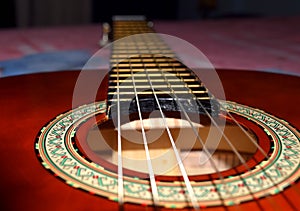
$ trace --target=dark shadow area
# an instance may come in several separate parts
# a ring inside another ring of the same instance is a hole
[[[15,6],[15,1],[11,0],[2,0],[0,4],[0,28],[16,27],[16,20],[15,15],[16,17]]]
[[[121,0],[107,1],[93,0],[92,7],[92,22],[98,22],[107,21],[111,20],[111,17],[115,15],[145,15],[149,19],[177,19],[177,1],[171,0],[163,0],[165,1],[157,0],[148,1],[140,0],[135,0],[127,1]]]

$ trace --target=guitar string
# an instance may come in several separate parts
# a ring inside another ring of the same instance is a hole
[[[235,123],[243,132],[243,133],[247,135],[251,141],[266,158],[268,159],[269,157],[264,151],[258,144],[245,130],[238,122],[230,113],[231,112],[227,112],[223,105],[220,102],[220,105],[225,112],[233,119]],[[266,171],[262,166],[258,165],[257,166],[264,174],[270,181],[273,185],[274,186],[279,190],[281,189],[278,184],[276,184],[274,180]],[[284,192],[280,192],[280,193],[282,196],[293,209],[296,209],[295,206],[289,199],[285,194]],[[270,198],[271,192],[266,198],[272,203],[273,207],[278,207],[276,200],[274,200],[271,196]],[[298,186],[293,182],[294,183],[290,183],[290,185],[299,196],[300,194],[300,190]],[[210,118],[212,118],[205,108],[201,102],[199,102],[206,112]],[[248,171],[250,171],[250,169],[247,163],[242,164],[247,168]],[[227,142],[230,141],[227,137],[226,140]],[[250,187],[246,186],[249,191],[250,189]],[[173,66],[173,70],[177,68]]]
[[[246,164],[246,161],[245,160],[241,155],[230,141],[225,133],[223,133],[222,129],[220,127],[215,121],[213,117],[211,115],[203,105],[201,102],[201,100],[196,102],[198,102],[199,106],[200,105],[202,109],[205,113],[210,119],[212,121],[213,125],[215,125],[221,135],[223,135],[224,138],[230,147],[237,156],[240,161],[244,164]],[[173,64],[172,62],[173,71],[175,69],[176,69]]]
[[[156,99],[158,105],[160,109],[160,111],[162,115],[163,119],[164,117],[164,116],[161,109],[159,102],[155,93],[155,91],[153,87],[150,79],[148,79],[151,85],[152,90]],[[251,195],[253,195],[252,192],[249,187],[246,186]],[[244,184],[245,184],[244,179],[241,177],[240,177]],[[169,134],[171,141],[172,139],[172,138]],[[179,165],[180,163],[182,164],[181,160],[180,162],[179,160]],[[148,72],[147,74],[148,78],[149,78]],[[175,149],[177,153],[176,146],[175,148]],[[163,123],[166,125],[166,122]],[[261,206],[260,209],[262,209]],[[190,183],[189,180],[188,182]]]
[[[267,156],[264,157],[268,157],[262,149],[260,147],[254,140],[253,142],[260,151],[265,155]],[[245,130],[245,134],[248,136],[251,136],[246,132]],[[237,123],[238,126],[242,128],[243,131],[244,129]],[[250,137],[250,140],[252,140],[252,137]],[[229,112],[228,114],[231,116]],[[224,108],[223,110],[225,111]],[[233,119],[236,121],[234,118]]]
[[[250,171],[250,169],[248,165],[244,159],[232,144],[227,136],[223,133],[218,125],[213,118],[205,108],[201,102],[202,101],[198,101],[200,106],[201,106],[202,110],[204,110],[207,116],[209,116],[209,117],[218,130],[223,136],[226,141],[232,149],[234,152],[238,157],[243,165],[247,170],[248,171]],[[272,178],[267,174],[266,173],[267,178],[268,176],[270,180],[273,184],[273,185],[278,187]],[[249,185],[246,184],[248,183],[243,182],[243,184],[245,184],[247,189],[248,189],[250,193],[252,193],[251,189]],[[258,166],[264,173],[265,171],[261,166]],[[244,181],[244,179],[241,175],[237,175],[242,179],[240,180]],[[245,134],[246,132],[246,135],[250,136],[244,129],[243,131]],[[236,120],[236,124],[240,127],[241,127],[239,123]],[[276,204],[272,197],[271,200]],[[253,139],[249,139],[253,142],[255,141]],[[226,111],[224,107],[222,107],[224,111]],[[173,68],[174,69],[175,69],[174,65]],[[293,207],[292,203],[291,206]],[[228,111],[227,113],[229,113]]]
[[[145,150],[146,157],[147,161],[149,178],[150,179],[151,193],[152,193],[154,206],[157,206],[159,203],[159,196],[154,173],[151,161],[151,159],[146,136],[144,127],[143,118],[141,112],[140,104],[139,103],[139,99],[136,87],[134,76],[130,60],[129,59],[131,73],[133,86],[134,90],[139,117],[139,118],[141,125],[142,134],[143,142]]]
[[[265,152],[258,144],[247,132],[238,122],[230,112],[227,112],[223,105],[220,102],[220,105],[225,112],[235,123],[248,137],[252,142],[253,143],[255,144],[264,156],[268,159],[271,157],[267,154]],[[298,193],[300,196],[299,188],[296,186],[294,187],[298,189]],[[291,185],[293,185],[292,183]]]
[[[242,158],[240,155],[240,160]],[[250,193],[252,192],[250,191],[249,191]],[[221,197],[220,197],[221,199],[223,198]],[[228,192],[227,189],[226,191]]]
[[[248,191],[251,193],[251,190]],[[204,109],[205,109],[205,108],[204,107]]]
[[[118,201],[120,208],[120,210],[123,210],[124,196],[124,190],[123,171],[122,152],[121,130],[120,109],[120,96],[119,77],[119,73],[118,64],[117,66],[117,130],[118,134],[117,139],[117,144],[118,150],[117,148],[118,154]]]
[[[246,134],[255,146],[257,146],[258,150],[268,159],[271,157],[265,153],[265,152],[258,144],[247,132],[238,122],[230,112],[227,112],[223,105],[220,102],[220,106],[221,106],[223,111],[225,111],[225,112],[235,123],[243,132],[245,134]],[[264,168],[260,166],[257,167],[262,170],[265,174],[264,175],[270,179],[271,183],[280,190],[280,187],[275,182],[272,177],[268,174]],[[291,183],[290,186],[293,187],[295,192],[299,195],[300,195],[300,190],[298,186],[294,183]],[[283,196],[288,202],[289,203],[291,207],[295,208],[295,207],[289,200],[286,196]],[[282,195],[284,195],[283,191],[282,193],[281,191]]]
[[[225,181],[224,182],[224,178],[217,167],[214,160],[213,159],[205,145],[202,139],[199,135],[193,124],[186,111],[179,100],[177,94],[176,96],[175,91],[172,87],[170,83],[164,74],[164,73],[160,67],[159,69],[165,81],[168,83],[168,86],[174,97],[175,97],[176,101],[180,107],[189,123],[193,131],[197,138],[200,142],[206,155],[209,157],[209,161],[213,167],[217,174],[225,190],[225,192],[233,197],[232,193],[230,192],[229,191]],[[218,192],[218,194],[221,200],[224,200],[221,195],[222,194]],[[253,195],[253,194],[249,188],[247,188],[250,194]],[[239,204],[235,204],[236,207]],[[215,186],[217,185],[215,184],[214,184]],[[261,206],[260,209],[262,209]]]
[[[190,118],[182,104],[179,99],[175,92],[175,91],[167,78],[159,64],[159,70],[164,79],[164,81],[168,84],[168,88],[169,88],[173,98],[175,98],[177,103],[182,111],[183,111],[184,115],[192,129],[198,140],[203,148],[204,152],[206,155],[206,156],[210,157],[210,153],[206,146],[205,145],[202,139],[199,135]],[[215,161],[213,159],[209,159],[210,162],[214,169],[217,173],[220,179],[223,180],[223,177],[220,172],[216,165]]]
[[[150,79],[148,72],[146,68],[144,68],[145,71],[151,88],[156,102],[160,112],[164,125],[169,137],[173,150],[174,153],[179,167],[185,183],[189,196],[191,202],[194,209],[196,210],[200,210],[200,209],[197,198],[196,197],[190,181],[188,177],[187,173],[184,166],[177,149],[175,143],[175,142],[169,128],[167,123],[159,101],[157,97],[156,92]]]
[[[232,146],[230,146],[233,150],[234,151],[235,151],[235,154],[239,157],[240,161],[242,161],[243,164],[246,164],[244,159],[241,157],[239,153],[236,153],[237,152],[233,145],[229,142],[228,142],[228,138],[226,138],[226,140],[229,144],[230,145]],[[257,147],[259,150],[263,152],[264,155],[265,153],[264,152],[256,142],[253,142]],[[248,133],[244,133],[248,136],[250,135]],[[240,127],[242,127],[238,124],[236,124]],[[249,167],[248,169],[246,165],[246,167],[249,171]],[[251,137],[250,140],[253,140],[251,138],[253,137]]]
[[[250,169],[248,165],[237,150],[236,149],[231,143],[229,139],[225,134],[220,128],[216,122],[215,122],[213,118],[208,112],[200,101],[199,103],[202,109],[202,111],[203,109],[208,117],[209,115],[209,117],[213,123],[218,129],[221,135],[222,133],[223,135],[223,136],[226,141],[227,142],[238,157],[247,170],[248,171],[250,171]],[[241,175],[237,174],[237,175],[246,187],[252,196],[253,196],[252,190],[251,190],[250,186],[246,183],[244,178]],[[260,204],[258,202],[258,206],[262,209]],[[275,183],[273,182],[272,182],[273,184]],[[173,69],[175,68],[174,66]],[[255,198],[254,196],[253,198]],[[243,159],[240,159],[241,158]]]
[[[223,104],[219,102],[219,104],[222,109],[234,122],[243,132],[251,141],[263,155],[264,156],[268,159],[269,159],[269,156],[261,147],[253,138],[238,122],[231,114],[230,112],[227,112],[226,108],[222,105]],[[216,100],[220,101],[217,99],[216,99]]]
[[[251,187],[246,186],[247,189],[254,199],[254,195],[251,189],[249,188]],[[238,176],[244,185],[245,183],[246,185],[244,178],[240,175],[238,175]],[[257,202],[257,206],[258,206],[260,210],[263,210],[262,206],[258,203]],[[224,184],[222,185],[227,184],[223,181],[225,180],[220,178],[221,182],[221,184]],[[232,197],[232,193],[228,193],[231,195]],[[235,206],[238,206],[238,204],[235,204]],[[172,88],[173,92],[174,92],[174,91]],[[176,94],[175,96],[177,97]],[[205,107],[204,109],[206,110]],[[211,157],[210,159],[212,159]],[[174,70],[174,67],[173,68]],[[225,186],[226,188],[226,185]]]
[[[251,141],[258,149],[264,155],[266,155],[267,160],[269,157],[259,145],[253,139],[238,122],[230,113],[231,112],[227,112],[223,105],[220,103],[219,103],[222,109],[233,119],[236,124],[243,132],[247,136],[248,136]],[[259,165],[256,165],[256,167],[258,167],[270,181],[273,185],[273,186],[277,187],[278,190],[280,190],[280,187],[276,183],[273,178],[269,175],[263,167]],[[220,129],[220,128],[212,117],[207,111],[204,107],[202,103],[199,100],[199,103],[201,107],[209,117],[212,121],[215,126],[217,127],[221,134],[222,132]],[[229,144],[233,151],[238,153],[237,156],[240,157],[241,157],[239,152],[236,149],[231,143],[227,136],[223,133],[223,136],[227,143]],[[243,158],[244,162],[241,163],[246,167],[247,171],[251,171],[251,170]],[[278,205],[276,204],[278,204],[274,199],[269,196],[266,197],[272,201],[277,207]],[[290,206],[294,208],[294,205],[287,199],[289,198],[284,197],[290,205]],[[250,187],[249,184],[247,187],[251,188]],[[297,186],[294,187],[298,188]]]
[[[243,132],[245,134],[246,134],[251,141],[266,158],[267,159],[271,158],[265,152],[258,144],[247,132],[230,113],[230,112],[227,111],[221,103],[219,103],[223,111],[227,114]],[[274,181],[274,180],[266,171],[262,166],[258,165],[257,166],[263,173],[264,171],[264,176],[266,176],[270,181],[279,191],[280,189],[279,185]],[[281,192],[282,195],[290,205],[293,209],[294,208],[296,207],[291,203],[287,197],[285,197],[283,192]],[[277,202],[272,198],[269,196],[267,196],[268,199],[272,201],[273,205],[274,207],[274,203],[277,207],[279,206]],[[298,189],[299,191],[299,189],[295,184],[294,188]],[[298,194],[299,196],[300,194],[298,190],[298,192],[295,190]],[[294,184],[290,184],[291,186]],[[257,161],[256,158],[255,161]]]

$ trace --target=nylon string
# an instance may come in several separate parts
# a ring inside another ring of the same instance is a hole
[[[119,71],[117,66],[117,133],[118,131],[117,140],[117,144],[118,150],[117,148],[118,158],[118,201],[120,208],[120,210],[123,210],[124,196],[124,189],[123,172],[122,153],[122,147],[121,134],[120,107],[120,100],[119,75]]]
[[[212,158],[211,154],[205,145],[201,137],[200,137],[198,132],[194,126],[191,120],[186,111],[179,100],[177,95],[176,95],[174,90],[172,87],[172,86],[164,74],[164,73],[160,67],[159,69],[164,79],[168,84],[168,86],[170,90],[172,93],[173,97],[175,97],[176,101],[180,107],[184,114],[194,133],[195,134],[197,139],[200,143],[203,148],[204,153],[209,157],[209,161],[216,172],[221,182],[225,188],[226,193],[232,196],[232,193],[229,192],[223,177],[218,168],[216,165],[215,161]],[[220,199],[223,200],[222,197],[219,192],[218,192]],[[213,181],[212,182],[213,184]]]
[[[219,126],[215,121],[213,118],[205,108],[201,102],[202,101],[198,101],[199,103],[199,104],[206,114],[211,120],[212,122],[216,127],[221,135],[223,135],[223,136],[225,140],[229,145],[230,147],[239,159],[242,164],[247,170],[248,171],[250,171],[250,169],[248,165],[244,159],[234,146],[230,141],[229,139],[223,132]],[[242,129],[243,133],[245,133],[250,139],[253,144],[255,144],[255,146],[258,146],[258,150],[263,151],[261,152],[265,155],[266,154],[263,150],[253,139],[238,122],[234,119],[236,124]],[[272,178],[267,174],[266,175],[274,185],[275,186],[277,186]],[[249,191],[251,195],[253,195],[251,189],[247,184],[243,182],[246,185],[246,187]],[[259,169],[260,168],[264,173],[265,171],[262,167],[258,165]],[[244,181],[243,177],[239,175],[242,181]],[[220,105],[223,109],[224,111],[224,107],[223,107],[220,102]],[[230,116],[233,118],[231,114]],[[228,113],[229,115],[229,112],[225,112]],[[175,69],[174,66],[173,69]],[[274,203],[276,203],[275,200]]]
[[[153,93],[160,112],[165,128],[166,129],[172,146],[175,156],[177,160],[178,165],[182,174],[190,199],[191,203],[195,210],[199,210],[200,208],[198,203],[190,181],[187,174],[184,166],[180,156],[176,147],[175,142],[168,126],[163,112],[156,94],[155,89],[154,89],[150,78],[148,72],[146,68],[145,67],[145,71],[148,78],[149,83]]]
[[[151,159],[148,146],[147,139],[145,132],[143,120],[140,107],[138,94],[136,88],[134,76],[131,66],[132,65],[130,65],[132,80],[136,101],[139,117],[139,119],[141,123],[141,128],[143,140],[147,162],[148,168],[149,180],[150,178],[151,191],[152,193],[154,206],[157,205],[158,205],[159,199],[158,191],[155,179],[155,177],[151,161]]]

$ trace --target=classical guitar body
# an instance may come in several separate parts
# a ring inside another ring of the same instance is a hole
[[[183,63],[157,35],[153,34],[153,30],[145,20],[136,17],[130,20],[118,17],[114,23],[113,32],[115,40],[130,35],[134,35],[112,45],[111,62],[110,70],[105,73],[101,70],[90,70],[83,74],[78,71],[71,71],[35,74],[0,79],[1,107],[1,139],[0,145],[1,167],[1,207],[5,210],[219,210],[299,210],[300,189],[299,180],[300,151],[299,134],[299,106],[300,78],[292,76],[244,70],[230,70],[220,69],[216,71],[226,95],[226,100],[215,97],[198,75]],[[87,83],[80,87],[82,78]],[[148,33],[135,37],[136,33]],[[95,91],[93,83],[97,84]]]

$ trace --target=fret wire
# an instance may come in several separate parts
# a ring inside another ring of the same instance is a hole
[[[170,49],[165,46],[157,45],[157,44],[154,46],[141,46],[143,45],[137,46],[124,46],[114,47],[113,52],[118,52],[127,51],[131,52],[132,50],[133,52],[143,50],[160,50],[160,52],[163,51],[170,51]]]
[[[126,43],[116,43],[116,48],[122,48],[126,49],[128,47],[135,47],[133,48],[140,47],[152,47],[150,48],[158,47],[158,48],[162,47],[168,50],[170,49],[167,45],[162,42],[158,41],[160,40],[152,41],[142,41],[144,42],[131,40],[129,39],[131,38],[127,38],[126,41]]]
[[[186,82],[194,82],[198,80],[196,79],[190,79],[188,78],[181,81]],[[122,80],[118,80],[122,83],[126,83],[131,82],[133,81],[130,79],[125,80],[121,79]],[[147,80],[142,79],[139,79],[135,80],[135,82],[147,82]],[[177,79],[169,79],[169,81],[175,82],[179,82],[181,80]],[[162,79],[157,79],[154,81],[159,82],[164,82],[164,80]],[[117,80],[109,80],[110,84],[112,82],[117,82]]]
[[[117,72],[118,71],[121,75],[125,73],[125,74],[130,72],[130,69],[128,68],[124,68],[122,67],[117,70],[116,71],[116,67],[115,65],[111,71],[113,73]],[[158,70],[158,68],[154,67],[156,68],[148,68],[150,67],[147,68],[149,72],[157,72]],[[143,71],[142,68],[132,68],[132,71],[135,72],[141,72]],[[186,70],[180,69],[179,68],[178,72],[187,72]],[[164,69],[163,71],[168,72],[172,72],[168,69]]]
[[[191,74],[189,73],[176,73],[178,74],[174,74],[177,76],[191,76]],[[130,74],[122,74],[122,77],[128,77],[126,78],[130,77]],[[152,74],[150,75],[152,76],[160,76],[160,74],[156,73]],[[144,74],[141,74],[137,75],[137,77],[145,77],[145,76]],[[174,76],[175,75],[171,73],[167,73],[166,75],[170,76]],[[116,74],[111,74],[111,77],[116,77]]]
[[[172,56],[173,58],[173,55]],[[163,66],[163,65],[162,64],[162,66]],[[168,66],[168,65],[167,64],[167,66]],[[192,188],[192,187],[191,186],[191,188]],[[197,205],[198,207],[198,204]]]
[[[120,98],[120,101],[132,101],[132,99],[130,98]],[[203,100],[208,100],[211,98],[207,97],[199,97],[196,99]],[[111,102],[115,102],[118,100],[116,99],[112,99],[114,98],[108,100]]]
[[[120,61],[128,59],[128,55],[126,54],[112,54],[111,57],[113,59],[118,59],[118,61]],[[173,53],[165,53],[164,55],[167,57],[171,58],[175,58],[177,56]],[[147,53],[145,54],[140,55],[140,56],[145,58],[149,58],[149,55],[151,54]]]
[[[121,43],[114,48],[113,58],[123,58],[119,55],[123,53],[128,57],[128,53],[151,54],[168,54],[172,57],[174,56],[171,50],[156,34],[143,34],[139,37],[129,37],[125,43]],[[130,23],[126,22],[120,22],[117,24],[114,23],[114,37],[120,38],[126,35],[131,35],[139,33],[152,32],[152,33],[155,31],[151,28],[149,28],[146,22],[142,22],[138,27],[137,24],[141,22],[134,22]],[[114,56],[116,54],[119,56]]]
[[[177,94],[188,94],[190,93],[203,94],[208,92],[200,91],[193,91],[193,92],[190,90],[179,90],[181,91],[176,91]],[[138,92],[139,95],[148,95],[153,93],[150,91],[145,91],[143,90]],[[172,92],[168,91],[157,91],[157,94],[169,94]],[[125,95],[132,95],[133,93],[128,91],[127,92],[123,92],[120,94]],[[109,95],[114,95],[117,93],[115,92],[108,92]]]
[[[257,144],[259,149],[261,147],[254,141],[253,143]],[[261,149],[260,150],[264,153],[262,154],[266,153]],[[174,55],[175,54],[172,54],[172,58]],[[203,109],[207,112],[205,108]],[[253,137],[251,137],[250,140],[253,140],[251,138]],[[202,106],[201,102],[200,103]],[[239,125],[238,123],[237,125]],[[247,132],[246,134],[248,134]],[[120,56],[120,58],[121,58],[121,57]],[[230,114],[229,113],[229,115],[230,115]],[[243,128],[242,129],[243,131]]]
[[[117,72],[115,71],[122,72],[130,72],[130,69],[129,68],[125,68],[118,66],[118,70],[116,70],[117,64],[114,65],[111,71],[112,72]],[[188,72],[186,68],[176,68],[175,70],[179,72]],[[144,70],[141,68],[132,68],[132,71],[135,72],[141,72]],[[157,68],[147,68],[149,72],[154,72],[160,70]],[[171,72],[172,69],[170,68],[162,68],[161,67],[162,71],[168,72]]]
[[[198,101],[200,106],[201,106],[204,111],[205,111],[206,115],[208,115],[211,120],[216,127],[223,136],[234,152],[238,157],[240,161],[244,161],[242,163],[249,172],[251,170],[245,161],[240,154],[232,144],[226,135],[221,131],[219,126],[218,125],[214,120],[212,117],[202,104],[201,101]],[[243,183],[245,185],[249,192],[253,197],[254,199],[253,192],[251,190],[250,186],[247,185],[247,183],[245,183],[245,179],[240,175],[238,175],[238,176]],[[226,192],[228,192],[227,189],[226,183],[224,181],[223,177],[219,172],[219,179],[221,175],[221,179],[222,177],[221,181],[225,188]],[[238,156],[236,153],[236,151],[239,154]],[[240,159],[241,157],[242,159],[242,160]],[[274,181],[273,184],[275,184]],[[232,195],[231,192],[230,195]],[[260,168],[262,168],[261,166]]]
[[[137,92],[136,93],[135,81],[133,71],[132,73],[132,79],[134,91],[139,117],[141,124],[141,128],[143,140],[146,156],[148,168],[149,180],[150,178],[151,191],[153,198],[154,206],[158,205],[159,199],[158,191],[155,179],[155,177],[152,165],[151,160],[150,154],[148,146],[147,139],[145,132],[143,119],[142,117],[141,110],[139,102],[139,98]]]
[[[150,77],[147,72],[147,69],[145,68],[146,73],[153,93],[160,112],[162,118],[164,123],[165,128],[167,131],[173,150],[181,172],[184,179],[185,184],[189,194],[190,200],[194,209],[199,210],[200,210],[199,204],[192,187],[191,183],[189,179],[186,171],[184,166],[177,149],[175,143],[175,142],[168,126],[164,115],[158,99],[156,93],[155,89],[153,88],[152,83]]]
[[[166,65],[169,66],[169,65],[170,64]]]
[[[128,56],[128,54],[157,54],[172,53],[172,51],[168,49],[168,50],[155,49],[151,49],[147,48],[148,49],[135,49],[127,50],[129,49],[125,50],[113,50],[114,55],[115,54],[124,55],[124,54]]]
[[[198,84],[192,84],[187,86],[190,88],[191,87],[195,88],[193,87],[202,87]],[[122,85],[122,89],[132,89],[132,86],[130,86]],[[164,85],[155,85],[152,87],[157,88],[163,88],[166,86]],[[180,84],[178,85],[171,85],[176,88],[180,88],[183,86]],[[142,85],[136,85],[137,88],[143,88],[146,86]],[[117,88],[117,86],[108,86],[112,88]],[[208,93],[206,90],[205,93]]]
[[[117,58],[122,58],[123,55],[120,56],[120,54],[124,53],[127,58],[129,53],[147,54],[160,53],[162,51],[169,54],[172,53],[169,49],[162,48],[158,48],[161,50],[154,49],[154,51],[152,47],[150,48],[147,46],[140,46],[139,50],[134,50],[136,49],[131,50],[125,49],[127,50],[114,50],[113,55],[119,55],[114,57]],[[154,204],[157,204],[158,198],[157,188],[155,187],[156,185],[154,178],[154,174],[152,169],[150,156],[148,150],[146,150],[146,154],[148,162],[149,172],[150,176],[150,180],[152,191],[154,202]],[[141,30],[134,30],[132,31],[128,30],[127,33],[129,35],[138,31],[140,32],[144,32],[143,29]],[[116,34],[113,36],[117,37],[124,37],[124,33],[122,33],[118,35]],[[142,128],[143,132],[143,137],[144,143],[146,139],[145,132]],[[144,44],[142,43],[134,42],[135,45]],[[138,97],[135,89],[136,99],[138,103]],[[132,80],[132,81],[135,85],[134,77],[133,75]],[[134,66],[140,66],[138,65],[132,65],[132,63],[130,69]],[[136,28],[136,24],[134,22],[134,27],[132,28]],[[155,45],[157,43],[150,43],[151,45]],[[148,148],[147,144],[146,142],[145,148]],[[117,72],[119,80],[119,71],[118,74]],[[140,113],[140,108],[137,109],[139,109],[139,115]],[[139,107],[139,102],[138,104],[137,102],[138,106]],[[118,79],[118,83],[120,82]],[[118,89],[118,93],[119,95],[119,91]],[[142,120],[141,119],[142,124],[143,124]],[[118,101],[120,101],[119,98]],[[142,48],[143,50],[140,49]],[[140,117],[141,118],[141,114]]]
[[[138,62],[149,63],[151,62],[156,63],[169,62],[169,60],[167,59],[161,58],[155,59],[157,58],[131,58],[131,60],[130,58],[131,62]],[[117,60],[111,59],[110,60],[111,64],[112,63],[116,61]]]
[[[210,154],[206,147],[205,146],[203,141],[194,127],[191,120],[190,119],[178,98],[175,93],[173,93],[176,98],[176,100],[179,105],[183,111],[185,115],[185,116],[188,120],[188,121],[193,129],[194,132],[197,137],[197,138],[200,142],[206,155],[209,156]],[[220,178],[222,184],[224,185],[226,193],[231,195],[232,197],[232,193],[230,193],[228,189],[224,180],[224,178],[217,167],[214,160],[210,157],[209,161],[217,173],[219,178]],[[251,195],[253,195],[250,188],[248,187],[246,187]],[[243,185],[245,182],[243,177],[239,176],[243,182]],[[222,197],[220,193],[218,192],[220,199],[222,199]],[[203,106],[202,109],[206,111],[208,113],[207,111]],[[171,86],[170,84],[170,88],[171,90]],[[172,90],[174,91],[173,88]]]
[[[153,45],[154,44],[149,45],[145,43],[146,44],[138,43],[138,44],[131,42],[133,43],[130,43],[126,45],[121,45],[117,44],[115,45],[113,50],[119,50],[136,49],[142,49],[147,48],[152,49],[156,49],[169,50],[168,46],[161,42],[158,43],[158,42]]]
[[[209,161],[212,166],[216,172],[221,181],[222,184],[226,184],[224,180],[224,178],[217,167],[217,166],[211,155],[209,151],[205,145],[202,139],[199,135],[190,118],[182,104],[179,100],[178,96],[174,93],[174,89],[173,89],[171,84],[170,84],[168,79],[164,76],[164,72],[162,70],[161,73],[162,74],[164,78],[166,83],[168,83],[168,85],[169,89],[173,92],[173,96],[175,97],[177,103],[183,112],[185,117],[190,125],[193,131],[201,145],[205,154],[209,157]],[[226,185],[224,185],[225,189],[226,192],[232,195],[228,190]],[[218,191],[218,195],[222,201],[222,197],[220,193]],[[213,181],[211,182],[216,186]]]
[[[116,67],[118,67],[118,71],[123,73],[120,74],[122,74],[132,71],[131,70],[132,68],[133,72],[141,72],[144,70],[139,66],[132,66],[125,64],[114,63],[112,64],[111,65],[111,72],[116,72]],[[157,71],[158,73],[158,67],[160,64],[158,63],[154,65],[154,64],[149,63],[145,63],[146,68],[147,66],[148,71],[152,72]],[[177,68],[175,68],[177,72],[183,73],[187,73],[191,75],[191,72],[187,69],[182,67],[178,65]],[[161,70],[167,72],[173,72],[175,71],[170,68],[166,67],[162,67]]]
[[[223,136],[226,141],[230,147],[237,156],[238,158],[242,163],[249,172],[250,170],[250,169],[248,165],[244,159],[234,146],[230,141],[226,134],[224,134],[221,130],[219,126],[215,121],[214,119],[205,108],[202,104],[200,100],[199,102],[198,100],[199,104],[206,114],[210,118],[212,122],[216,127],[221,134],[223,134]],[[245,130],[237,121],[229,112],[226,112],[234,121],[236,124],[251,141],[261,152],[266,158],[270,158],[269,157],[259,145],[253,139]],[[226,111],[224,107],[223,107],[221,103],[219,103],[223,110]]]

